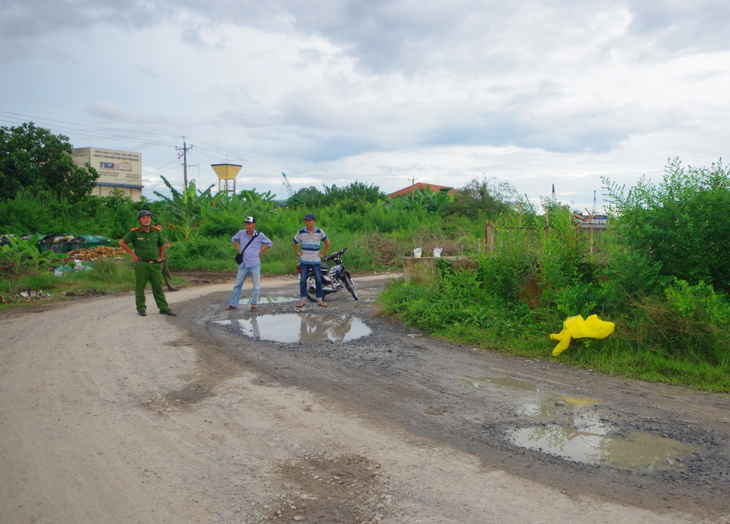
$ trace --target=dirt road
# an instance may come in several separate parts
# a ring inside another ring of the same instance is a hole
[[[131,295],[94,298],[0,315],[0,523],[256,523],[260,522],[505,523],[730,523],[730,399],[724,395],[710,395],[609,377],[548,362],[509,358],[442,343],[373,315],[372,299],[383,285],[383,277],[356,278],[362,300],[357,303],[341,292],[327,299],[331,307],[295,309],[296,285],[293,279],[264,280],[262,296],[271,299],[254,318],[246,308],[225,312],[230,283],[182,289],[167,296],[178,317],[136,316]],[[621,451],[624,443],[639,443],[628,455]],[[578,441],[601,456],[572,447]],[[670,443],[661,459],[651,453]]]

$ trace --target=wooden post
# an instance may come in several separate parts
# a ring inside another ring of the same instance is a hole
[[[487,244],[486,247],[487,253],[492,253],[494,250],[494,231],[497,227],[488,219],[486,229],[486,240]]]
[[[589,249],[590,254],[590,258],[591,262],[593,261],[594,247],[594,227],[592,223],[589,225],[590,235],[590,251]]]

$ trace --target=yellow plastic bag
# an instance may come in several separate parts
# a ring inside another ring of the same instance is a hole
[[[556,357],[566,350],[572,338],[589,338],[602,339],[607,337],[612,334],[615,328],[615,323],[600,320],[595,313],[584,320],[581,315],[570,317],[564,321],[563,330],[558,334],[550,334],[550,339],[559,341],[559,343],[554,349],[552,354]]]

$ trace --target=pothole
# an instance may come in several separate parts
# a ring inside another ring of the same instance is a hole
[[[615,424],[601,414],[602,403],[596,399],[569,397],[543,392],[533,383],[509,378],[479,377],[468,377],[459,381],[465,387],[487,390],[508,397],[513,403],[518,415],[542,421],[539,426],[512,429],[508,433],[508,440],[520,447],[588,464],[609,466],[619,469],[641,472],[664,471],[683,471],[685,459],[697,451],[695,447],[670,438],[662,437],[646,432],[634,431],[625,435],[617,433]]]
[[[387,479],[384,479],[380,471],[381,465],[357,454],[349,454],[335,457],[305,457],[281,463],[276,470],[282,484],[281,495],[267,504],[268,512],[267,519],[277,521],[315,523],[376,523],[387,519],[394,498],[389,492]]]
[[[369,335],[371,331],[369,327],[358,318],[353,316],[306,313],[296,314],[264,315],[256,316],[246,319],[215,321],[216,324],[226,326],[240,326],[243,335],[258,340],[288,343],[298,343],[335,342],[349,341]]]
[[[610,427],[595,425],[588,429],[579,429],[579,426],[570,426],[554,424],[547,424],[543,426],[513,429],[508,436],[515,445],[534,450],[589,464],[610,466],[615,468],[640,472],[665,471],[680,471],[684,469],[684,460],[697,449],[673,439],[661,437],[644,432],[634,431],[625,436],[609,434]]]
[[[533,383],[506,377],[470,377],[458,380],[464,387],[480,389],[486,389],[490,391],[514,398],[515,408],[518,414],[532,418],[551,418],[556,416],[563,410],[577,408],[581,409],[591,406],[598,407],[599,401],[593,399],[569,397],[544,393]]]

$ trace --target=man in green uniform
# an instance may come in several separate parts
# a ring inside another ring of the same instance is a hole
[[[150,282],[154,298],[161,314],[176,316],[168,306],[162,287],[162,280],[161,263],[167,244],[167,240],[162,232],[152,227],[151,212],[144,210],[138,213],[139,227],[132,228],[119,242],[120,247],[132,256],[135,266],[136,285],[135,290],[136,308],[140,316],[146,316],[146,310],[144,290],[148,281]]]

